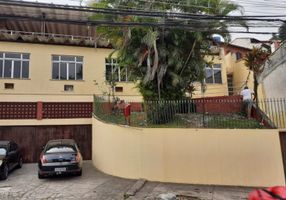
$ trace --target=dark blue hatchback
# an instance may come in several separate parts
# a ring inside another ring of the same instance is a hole
[[[38,178],[42,178],[53,175],[69,174],[73,174],[78,176],[82,176],[82,156],[78,147],[74,140],[70,139],[61,139],[57,140],[50,140],[45,146],[40,156],[38,164],[39,169],[38,172]]]

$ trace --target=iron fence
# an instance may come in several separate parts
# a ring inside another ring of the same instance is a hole
[[[253,103],[250,119],[246,116],[243,105],[244,105],[240,95],[235,98],[231,97],[219,98],[195,99],[188,99],[172,101],[156,101],[134,102],[114,101],[109,101],[105,98],[96,96],[94,98],[94,114],[100,119],[104,121],[124,125],[128,125],[138,127],[144,127],[161,128],[168,127],[175,128],[179,127],[184,128],[215,128],[246,129],[261,129],[284,128],[286,127],[286,99],[265,99],[255,103]],[[130,125],[124,114],[124,105],[131,104]]]

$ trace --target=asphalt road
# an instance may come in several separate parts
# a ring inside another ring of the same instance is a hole
[[[57,200],[67,199],[68,200],[90,200],[94,199],[99,200],[123,200],[125,192],[127,192],[136,182],[136,180],[123,179],[107,175],[96,170],[93,166],[90,161],[84,163],[83,168],[83,175],[80,177],[59,177],[43,179],[38,179],[37,174],[37,164],[26,164],[20,169],[14,170],[5,181],[0,181],[0,199],[3,200],[9,199],[10,200],[32,200],[36,199]],[[247,199],[247,195],[251,190],[251,188],[235,187],[206,186],[179,184],[171,184],[152,182],[147,182],[141,190],[133,197],[129,197],[128,200],[155,200],[158,196],[170,193],[177,195],[182,195],[186,197],[181,200],[193,199],[196,200],[202,199],[207,200],[240,200]]]

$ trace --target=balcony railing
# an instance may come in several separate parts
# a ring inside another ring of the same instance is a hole
[[[21,31],[7,30],[0,30],[0,40],[5,41],[14,41],[21,40],[25,42],[29,42],[33,43],[34,42],[40,43],[59,44],[77,45],[80,46],[91,46],[89,47],[100,46],[106,47],[110,44],[106,40],[92,37],[80,36],[71,35],[57,34],[48,33],[30,32]]]

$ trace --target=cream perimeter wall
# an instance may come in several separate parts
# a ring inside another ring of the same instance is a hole
[[[198,129],[151,129],[133,128],[125,127],[104,123],[94,118],[93,125],[92,157],[94,166],[105,173],[121,177],[134,179],[143,178],[152,181],[200,184],[232,185],[239,186],[262,186],[285,185],[284,173],[280,145],[278,130],[220,130]]]
[[[30,70],[29,79],[24,80],[18,79],[0,79],[0,101],[82,101],[92,101],[92,94],[101,94],[109,91],[109,89],[105,83],[105,58],[107,58],[112,51],[112,49],[67,46],[53,45],[32,44],[24,43],[0,42],[0,52],[9,52],[30,53],[30,63],[29,68]],[[83,56],[83,81],[74,81],[52,80],[52,55],[62,55]],[[141,96],[135,87],[133,83],[118,83],[117,86],[123,86],[123,92],[115,94],[118,96],[136,96],[141,100]],[[74,85],[74,92],[68,92],[64,91],[64,85]],[[14,89],[10,90],[4,89],[4,83],[14,83]]]

